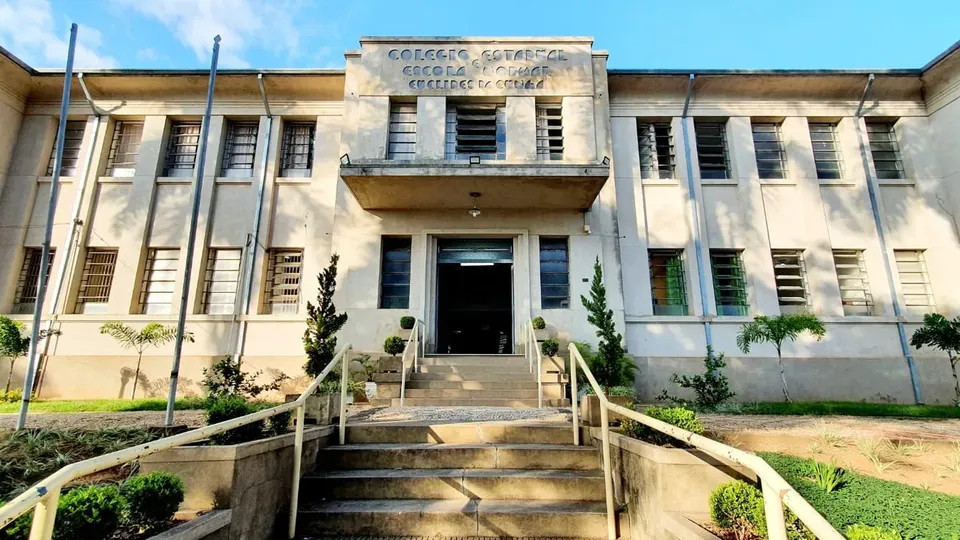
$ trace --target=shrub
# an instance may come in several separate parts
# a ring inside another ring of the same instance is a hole
[[[57,516],[53,537],[56,540],[95,539],[107,538],[116,530],[125,511],[125,504],[118,488],[112,485],[94,485],[74,489],[66,493],[59,501]]]
[[[404,316],[400,318],[400,325],[401,329],[407,330],[411,330],[415,326],[416,320],[413,316]]]
[[[282,381],[289,377],[280,372],[271,383],[260,385],[254,384],[263,371],[257,371],[253,373],[245,373],[241,370],[241,366],[228,355],[213,365],[210,370],[203,369],[204,380],[202,384],[207,390],[209,397],[221,397],[229,395],[237,395],[249,399],[254,399],[263,392],[279,390]]]
[[[26,540],[28,539],[33,517],[33,511],[31,510],[16,519],[0,530],[0,539],[7,540]],[[0,500],[0,508],[7,504],[7,501]]]
[[[14,388],[14,389],[6,391],[0,391],[0,403],[17,403],[21,401],[23,396],[22,389],[18,388]]]
[[[826,492],[829,493],[833,491],[843,483],[844,470],[831,464],[826,464],[815,460],[811,460],[811,465],[813,472],[813,477],[818,486]]]
[[[212,400],[206,412],[207,426],[247,415],[256,412],[257,408],[238,396],[228,396]],[[230,430],[226,432],[211,436],[211,440],[216,444],[237,444],[258,439],[262,436],[264,428],[264,421],[259,421]]]
[[[672,408],[650,407],[641,412],[649,417],[659,420],[696,434],[702,434],[704,429],[695,412],[682,408]],[[682,443],[670,436],[647,427],[641,423],[625,418],[621,423],[621,429],[624,434],[661,446],[682,446]]]
[[[404,352],[405,347],[405,343],[401,337],[397,336],[391,336],[385,339],[383,348],[385,352],[391,355],[395,356]]]
[[[303,337],[304,348],[308,359],[303,369],[309,377],[314,378],[318,376],[334,358],[336,352],[337,340],[335,334],[344,326],[349,316],[345,313],[337,313],[333,299],[336,289],[337,267],[339,256],[334,253],[331,257],[329,266],[318,275],[318,284],[317,305],[307,301],[307,328]]]
[[[272,436],[281,435],[287,433],[289,430],[293,411],[287,411],[273,416],[267,419],[267,429]]]
[[[545,329],[546,325],[545,320],[539,316],[532,319],[532,325],[534,329],[539,330]]]
[[[171,520],[184,499],[184,486],[180,478],[173,474],[160,471],[156,471],[145,475],[135,476],[124,482],[119,491],[127,506],[127,522],[147,531]]]
[[[559,342],[555,339],[548,339],[543,341],[540,345],[541,351],[543,355],[549,357],[553,357],[557,355],[559,351]]]
[[[719,485],[710,495],[709,502],[711,519],[718,527],[735,531],[737,539],[751,536],[765,536],[766,531],[762,492],[755,487],[742,481],[738,480]]]
[[[886,530],[879,527],[868,526],[863,524],[856,524],[847,527],[844,533],[849,540],[902,540],[902,535],[898,532],[894,530]]]
[[[714,354],[712,347],[708,345],[704,361],[705,371],[702,375],[698,374],[692,376],[672,374],[669,380],[681,388],[694,390],[695,396],[694,405],[701,410],[713,410],[719,405],[736,395],[729,388],[728,378],[719,370],[727,366],[724,360],[724,353]],[[665,388],[657,400],[668,400],[676,404],[686,406],[690,404],[685,400],[669,395]]]
[[[334,379],[328,378],[319,385],[316,394],[340,394],[341,388],[340,379],[338,378]],[[365,382],[360,382],[348,380],[347,390],[348,394],[360,392],[366,390],[366,386]]]
[[[598,351],[589,363],[590,369],[600,386],[607,388],[614,386],[625,386],[633,383],[633,376],[636,366],[632,359],[625,357],[625,352],[622,346],[622,336],[617,332],[612,310],[608,308],[602,269],[598,256],[595,261],[593,278],[591,283],[590,298],[581,295],[581,303],[588,312],[587,321],[596,328],[596,334],[599,339]]]

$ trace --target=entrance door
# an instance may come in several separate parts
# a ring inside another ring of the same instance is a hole
[[[441,239],[438,243],[437,288],[437,352],[443,354],[511,354],[513,345],[512,332],[512,239]]]

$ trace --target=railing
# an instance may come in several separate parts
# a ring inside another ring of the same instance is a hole
[[[346,397],[350,344],[346,344],[297,400],[251,414],[133,447],[67,465],[39,482],[0,509],[0,529],[35,507],[29,540],[50,540],[53,533],[59,499],[63,487],[75,480],[108,469],[172,448],[199,441],[220,433],[296,409],[296,420],[293,476],[288,534],[292,540],[295,534],[304,431],[304,422],[306,399],[314,393],[324,379],[339,362],[341,369],[341,410],[339,424],[339,444],[345,443],[346,411]]]
[[[532,373],[534,369],[534,358],[536,361],[537,385],[538,395],[538,407],[542,409],[543,403],[542,366],[542,354],[536,338],[535,330],[531,320],[527,320],[524,329],[524,352],[528,360],[530,372]]]
[[[579,364],[600,402],[600,422],[608,530],[608,540],[616,540],[613,486],[610,443],[609,412],[614,412],[697,448],[746,467],[755,473],[760,480],[764,502],[764,507],[769,540],[787,540],[783,504],[792,510],[817,538],[824,540],[844,540],[843,536],[832,526],[768,464],[755,454],[734,448],[705,437],[687,431],[627,408],[611,403],[607,398],[575,346],[569,344],[574,443],[578,445],[580,436],[577,403],[576,371]]]
[[[405,393],[405,387],[408,377],[408,373],[411,369],[415,372],[418,368],[418,361],[420,353],[419,340],[421,322],[417,320],[412,330],[402,355],[401,372],[400,399],[400,407],[404,407]]]

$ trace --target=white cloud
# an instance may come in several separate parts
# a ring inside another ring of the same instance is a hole
[[[6,48],[33,67],[48,67],[61,68],[65,65],[68,48],[69,26],[59,27],[54,22],[51,6],[49,0],[0,0],[0,45]],[[97,29],[81,25],[78,30],[78,41],[75,56],[74,67],[80,69],[111,68],[116,66],[116,61],[113,57],[99,53],[101,45],[101,34]]]

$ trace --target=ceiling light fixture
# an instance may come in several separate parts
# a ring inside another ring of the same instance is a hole
[[[481,212],[477,205],[476,199],[482,195],[478,192],[471,192],[469,197],[473,198],[473,206],[468,212],[471,216],[475,218],[479,216]]]

